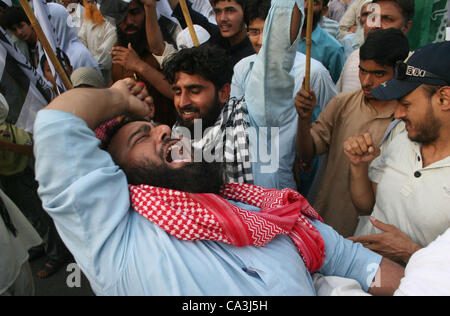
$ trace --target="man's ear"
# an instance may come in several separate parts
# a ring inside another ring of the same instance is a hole
[[[412,21],[410,20],[402,27],[401,31],[406,35],[407,35],[410,30],[412,26]]]
[[[227,102],[230,97],[231,89],[231,85],[230,83],[226,83],[219,89],[218,94],[220,104],[223,104]]]
[[[437,93],[439,101],[440,106],[443,111],[450,111],[450,86],[445,86],[441,88],[440,88]]]

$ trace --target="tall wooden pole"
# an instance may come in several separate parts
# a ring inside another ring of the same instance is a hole
[[[62,81],[67,90],[72,89],[72,84],[62,66],[55,54],[42,29],[27,0],[19,0],[32,26],[35,31],[38,38],[49,58],[55,69],[55,70]]]
[[[308,0],[307,24],[306,35],[306,60],[305,81],[305,88],[309,93],[310,87],[310,80],[311,58],[311,53],[312,37],[313,15],[313,1],[315,0]]]
[[[180,5],[187,25],[192,39],[195,46],[200,46],[199,41],[195,31],[191,17],[189,12],[188,7],[185,0],[179,0]]]

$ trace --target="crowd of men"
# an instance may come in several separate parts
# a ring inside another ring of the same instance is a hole
[[[47,260],[36,276],[48,279],[74,257],[96,295],[365,295],[450,295],[450,42],[444,40],[450,1],[428,2],[435,25],[419,26],[427,41],[414,28],[422,22],[425,5],[419,0],[313,0],[311,58],[307,60],[307,0],[187,0],[187,11],[179,0],[29,1],[45,32],[44,16],[56,41],[55,56],[62,67],[57,67],[25,9],[16,1],[0,1],[1,51],[0,106],[0,295],[31,295],[35,292],[29,262],[45,256]],[[22,80],[17,71],[32,74]],[[71,88],[64,83],[64,74],[70,79]]]

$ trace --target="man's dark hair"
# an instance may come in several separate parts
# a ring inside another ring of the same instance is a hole
[[[99,147],[104,150],[107,151],[111,142],[111,141],[114,137],[119,131],[122,128],[126,125],[135,122],[147,122],[147,120],[141,117],[135,115],[129,114],[127,114],[118,122],[114,124],[108,125],[103,125],[102,128],[104,131],[104,135],[101,140]],[[115,163],[119,164],[118,162]]]
[[[408,21],[412,21],[415,13],[415,7],[414,0],[373,0],[372,3],[376,3],[386,1],[393,2],[399,5],[402,11],[402,14],[404,18],[404,23],[407,23]]]
[[[213,83],[216,89],[221,89],[225,84],[230,83],[233,75],[233,68],[226,51],[220,48],[207,44],[205,44],[200,46],[181,50],[163,63],[163,74],[170,84],[174,84],[176,75],[177,73],[182,72],[191,75],[199,75],[203,78]]]
[[[378,29],[370,31],[365,42],[360,49],[360,60],[373,60],[380,65],[394,67],[397,61],[403,61],[408,57],[410,46],[407,38],[400,30],[393,28],[387,29]]]
[[[11,29],[14,24],[18,24],[22,22],[25,22],[30,25],[31,24],[25,12],[21,7],[13,6],[5,9],[4,14],[3,12],[2,20],[1,24],[4,28]]]
[[[247,0],[246,2],[246,6],[244,12],[244,20],[247,26],[254,20],[259,18],[265,21],[267,17],[271,6],[271,0]]]
[[[243,10],[245,10],[246,4],[249,1],[243,0],[233,0],[241,6]],[[230,0],[213,0],[214,5],[216,5],[218,2],[223,1],[232,1]]]
[[[423,90],[425,93],[427,97],[431,99],[438,91],[438,90],[442,88],[444,86],[440,86],[424,84],[422,86]]]

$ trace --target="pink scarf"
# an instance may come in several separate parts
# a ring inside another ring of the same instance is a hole
[[[323,263],[325,256],[325,249],[324,242],[320,234],[307,218],[323,221],[302,195],[291,189],[278,190],[274,189],[267,189],[247,184],[226,184],[221,193],[222,197],[215,194],[194,194],[144,185],[135,186],[129,185],[132,207],[140,214],[163,229],[169,234],[181,240],[189,241],[204,240],[218,241],[240,247],[251,245],[263,247],[278,235],[289,235],[297,247],[304,262],[310,273],[319,270]],[[247,211],[230,203],[226,199],[240,202],[260,208],[260,212]]]

